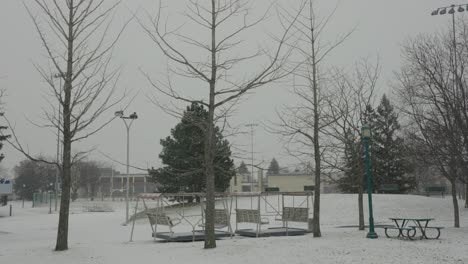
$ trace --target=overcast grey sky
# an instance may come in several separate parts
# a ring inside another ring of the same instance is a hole
[[[380,92],[389,92],[389,83],[400,64],[400,44],[407,38],[422,32],[430,32],[440,30],[450,22],[450,16],[431,17],[430,12],[440,6],[465,3],[463,1],[425,0],[341,0],[335,15],[325,36],[331,40],[337,35],[344,33],[357,26],[356,32],[328,58],[327,65],[349,67],[361,57],[375,58],[379,55],[382,72],[379,87]],[[56,139],[53,131],[36,127],[27,120],[34,120],[40,123],[43,117],[42,110],[48,90],[32,63],[48,65],[45,53],[33,24],[22,3],[31,7],[34,13],[38,11],[32,0],[0,0],[0,86],[7,89],[7,95],[4,99],[5,114],[15,123],[15,129],[21,141],[28,146],[31,153],[55,157]],[[114,53],[114,64],[125,66],[118,88],[140,92],[128,109],[128,113],[136,111],[140,117],[134,123],[131,130],[131,164],[143,168],[161,165],[157,154],[162,150],[158,140],[167,136],[177,120],[164,113],[148,100],[147,95],[153,93],[149,83],[140,72],[140,68],[155,77],[164,72],[165,59],[154,43],[150,41],[135,20],[127,28]],[[275,109],[287,105],[294,104],[295,98],[289,91],[286,84],[275,84],[260,88],[243,100],[231,122],[234,125],[242,126],[248,123],[256,123],[260,124],[266,120],[275,121]],[[110,125],[83,143],[76,144],[74,149],[84,150],[93,147],[120,161],[125,162],[125,128],[122,120],[114,120]],[[272,157],[276,157],[281,166],[289,166],[293,159],[286,158],[279,136],[268,134],[262,126],[257,126],[255,136],[255,157],[257,161],[266,160],[265,167]],[[155,11],[156,0],[124,0],[119,8],[115,21],[117,27],[130,17],[130,10],[142,15],[144,10]],[[269,40],[265,32],[275,33],[275,28],[269,28],[270,23],[265,23],[249,34],[246,40],[253,47]],[[12,168],[24,157],[6,144],[2,151],[6,156],[1,166]],[[315,0],[316,14],[326,16],[336,4],[335,0]],[[250,151],[250,134],[229,138],[238,146],[248,152]],[[111,162],[96,151],[91,155],[94,159]],[[300,2],[295,0],[277,0],[286,6]],[[114,163],[117,170],[126,171],[124,166]],[[257,7],[268,0],[255,0]],[[184,0],[177,0],[181,7]],[[107,115],[114,115],[112,110]]]

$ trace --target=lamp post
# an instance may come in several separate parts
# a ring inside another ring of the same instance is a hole
[[[372,197],[372,180],[370,164],[369,147],[369,141],[371,137],[371,129],[369,125],[365,123],[362,127],[362,137],[364,141],[365,149],[366,168],[367,182],[368,203],[369,205],[369,232],[368,232],[366,237],[371,239],[375,239],[379,237],[378,236],[375,232],[374,227],[373,212]]]
[[[127,224],[129,217],[129,149],[130,143],[129,139],[130,129],[132,124],[134,120],[138,118],[136,112],[128,116],[125,116],[123,111],[115,111],[115,116],[120,118],[123,120],[126,127],[127,133],[127,146],[126,173],[126,194],[125,198],[126,202],[126,212],[125,225]],[[127,120],[131,120],[128,123]]]

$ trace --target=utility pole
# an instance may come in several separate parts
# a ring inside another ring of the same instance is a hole
[[[253,180],[254,158],[254,154],[253,149],[254,143],[253,139],[254,131],[254,127],[258,126],[258,124],[256,124],[252,123],[245,126],[250,127],[251,133],[251,171],[250,188],[251,193],[253,190]]]

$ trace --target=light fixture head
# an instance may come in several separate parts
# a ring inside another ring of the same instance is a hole
[[[362,126],[361,130],[362,136],[365,139],[369,139],[371,136],[371,128],[369,124],[368,123],[364,123]]]
[[[434,16],[434,15],[438,15],[439,13],[439,9],[432,11],[431,15]]]
[[[443,15],[447,13],[446,8],[445,8],[441,9],[442,10],[438,13],[441,15]]]
[[[460,5],[457,11],[459,12],[463,12],[466,10],[461,6]]]
[[[454,6],[453,8],[452,6],[448,12],[450,14],[454,14],[455,12]]]
[[[115,114],[116,117],[122,117],[124,115],[123,110],[119,110],[121,111],[116,111]]]
[[[138,117],[136,113],[137,112],[135,112],[128,117],[131,119],[137,119]]]

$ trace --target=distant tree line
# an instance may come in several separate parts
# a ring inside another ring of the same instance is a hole
[[[22,161],[14,167],[14,173],[15,177],[14,186],[14,191],[17,195],[26,199],[33,199],[33,193],[42,192],[55,191],[57,167],[53,165],[40,162],[37,162],[27,159]],[[101,172],[97,162],[91,161],[81,161],[74,164],[72,168],[71,185],[71,198],[74,202],[78,197],[78,189],[83,189],[87,198],[93,199],[96,197],[100,182]],[[59,179],[59,185],[61,185],[60,177]],[[61,186],[57,187],[60,191]]]

